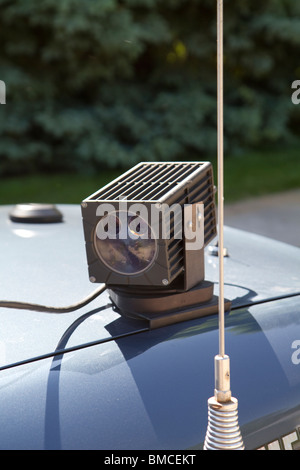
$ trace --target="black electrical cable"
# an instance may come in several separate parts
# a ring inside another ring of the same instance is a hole
[[[68,313],[76,310],[83,307],[91,302],[95,299],[106,290],[106,285],[105,285],[93,292],[78,303],[64,307],[55,307],[29,303],[16,301],[6,301],[4,300],[0,301],[0,308],[7,308],[18,309],[31,310],[40,312],[53,313],[59,314],[60,313]]]

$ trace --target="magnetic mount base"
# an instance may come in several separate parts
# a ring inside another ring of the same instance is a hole
[[[203,281],[190,290],[183,292],[160,292],[156,290],[142,293],[138,293],[131,288],[130,289],[115,287],[109,289],[109,293],[112,301],[120,314],[132,318],[146,320],[149,324],[150,329],[157,328],[175,323],[198,318],[219,313],[218,296],[213,295],[213,283],[208,281]],[[225,312],[230,310],[231,306],[231,302],[225,298]]]

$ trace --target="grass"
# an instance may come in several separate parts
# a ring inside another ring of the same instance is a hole
[[[224,162],[224,193],[226,202],[233,202],[251,197],[255,197],[273,193],[283,192],[293,189],[300,188],[300,151],[295,149],[279,151],[254,152],[244,155],[226,158]],[[214,161],[215,174],[216,176],[216,165]]]
[[[78,204],[86,197],[93,193],[118,176],[122,171],[114,171],[110,170],[96,175],[90,176],[75,174],[68,174],[64,173],[47,175],[45,174],[39,174],[35,175],[14,177],[2,179],[0,185],[0,204],[14,204],[22,202],[62,203],[71,203]]]
[[[225,175],[224,179],[225,187],[225,198],[229,201],[235,201],[251,197],[261,196],[267,194],[286,191],[293,189],[300,188],[300,153],[298,149],[290,149],[290,150],[271,152],[270,151],[261,153],[255,152],[239,157],[232,157],[225,160]]]
[[[254,152],[244,155],[225,158],[224,166],[225,170],[225,202],[232,202],[250,197],[300,188],[300,159],[299,150],[292,149],[287,151],[265,152]],[[123,172],[122,170],[107,170],[92,176],[73,174],[48,174],[2,178],[0,185],[0,204],[14,204],[22,202],[80,203],[82,199],[93,193]],[[215,180],[217,184],[217,162],[213,160]]]

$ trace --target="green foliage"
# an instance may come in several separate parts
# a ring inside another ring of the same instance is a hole
[[[35,170],[71,170],[89,172],[105,167],[128,167],[142,160],[178,160],[207,158],[216,152],[216,3],[209,0],[54,0],[0,0],[0,79],[5,81],[7,90],[6,106],[0,106],[0,174],[31,172]],[[224,0],[225,102],[225,144],[227,153],[240,153],[243,149],[295,144],[300,120],[299,111],[291,101],[291,83],[300,77],[298,54],[300,39],[300,5],[294,0]]]

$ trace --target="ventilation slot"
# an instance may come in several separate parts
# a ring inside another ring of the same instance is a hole
[[[92,196],[91,200],[99,200],[114,201],[122,198],[131,201],[156,201],[166,197],[169,193],[185,183],[189,178],[203,166],[203,163],[173,163],[167,164],[155,163],[139,164],[131,171],[130,171]]]

